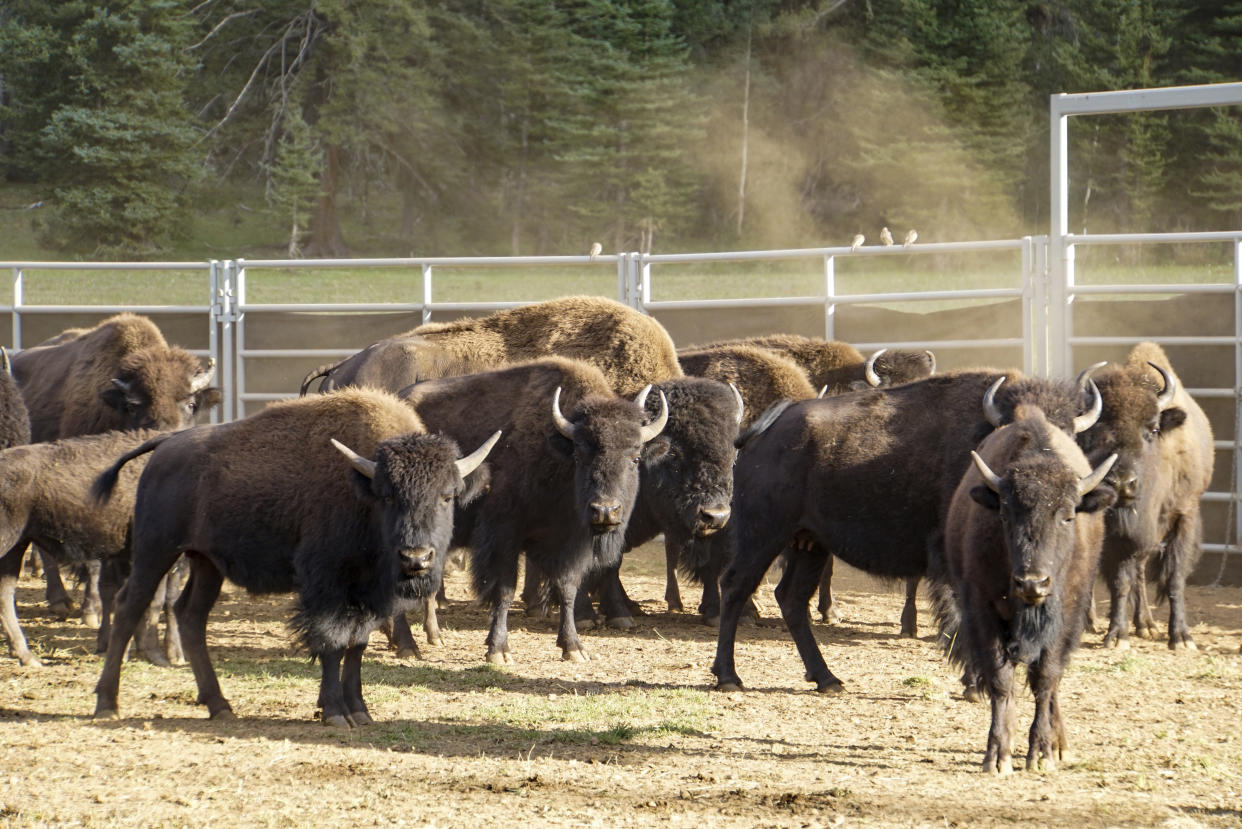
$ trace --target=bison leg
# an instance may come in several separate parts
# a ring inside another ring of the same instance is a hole
[[[900,636],[904,638],[917,638],[917,611],[916,600],[917,590],[920,580],[919,576],[906,579],[906,594],[905,601],[901,615],[901,629]]]
[[[537,563],[533,562],[528,555],[525,560],[525,570],[523,580],[522,600],[525,607],[525,615],[534,618],[546,618],[550,612],[550,602],[549,587],[545,576]]]
[[[1111,601],[1109,628],[1103,640],[1104,647],[1124,649],[1129,647],[1129,615],[1128,604],[1132,593],[1138,565],[1137,559],[1133,556],[1127,556],[1116,565],[1116,571],[1109,575],[1108,582]]]
[[[437,608],[437,600],[434,596],[430,595],[423,599],[424,618],[423,622],[425,634],[428,644],[438,646],[442,644],[442,632],[438,623]],[[435,591],[438,596],[440,591]]]
[[[105,654],[111,637],[112,619],[115,608],[119,590],[125,579],[122,566],[117,559],[110,559],[102,563],[99,581],[100,621],[96,641],[96,653]]]
[[[572,576],[563,576],[556,582],[561,596],[560,617],[557,643],[562,649],[562,658],[567,661],[588,661],[590,657],[580,642],[577,631],[574,611],[579,588],[578,579]]]
[[[635,625],[629,599],[625,592],[619,576],[620,564],[606,568],[599,576],[598,589],[600,597],[600,610],[603,614],[608,627],[625,630],[632,629]]]
[[[841,618],[834,601],[831,584],[834,570],[834,556],[827,555],[819,586],[819,595],[817,609],[823,623],[834,624],[840,622]]]
[[[58,564],[53,556],[36,545],[32,545],[43,564],[45,583],[45,595],[50,612],[59,619],[65,620],[78,611],[78,607],[69,595],[63,583]]]
[[[177,560],[175,550],[171,555],[151,554],[149,561],[141,547],[134,550],[134,567],[122,590],[117,594],[117,603],[103,668],[95,689],[97,698],[94,716],[98,718],[113,718],[118,716],[118,701],[120,672],[131,640],[165,574]],[[188,596],[188,590],[178,603],[179,608]]]
[[[186,662],[181,642],[180,630],[175,611],[175,605],[186,585],[189,571],[189,563],[183,555],[165,577],[164,617],[165,621],[164,655],[171,665],[180,665]]]
[[[665,599],[669,613],[682,612],[684,608],[680,593],[677,576],[677,570],[680,560],[680,546],[668,540],[666,535],[665,543],[666,577]]]
[[[102,601],[100,593],[100,583],[102,562],[98,560],[90,560],[85,563],[86,575],[82,605],[82,620],[87,626],[96,629],[100,628],[102,621]]]
[[[711,669],[717,680],[716,689],[724,691],[742,690],[742,682],[736,672],[734,653],[737,627],[742,613],[769,568],[784,547],[784,540],[758,539],[751,540],[745,524],[740,522],[735,526],[737,550],[720,579],[721,603],[716,656]]]
[[[184,590],[175,605],[183,647],[194,674],[198,692],[198,702],[208,707],[209,717],[215,719],[230,719],[234,717],[231,707],[222,693],[206,647],[206,626],[209,614],[219,595],[224,576],[205,556],[187,553],[190,563],[190,574]],[[113,653],[110,644],[109,659]],[[132,574],[129,583],[134,582]]]
[[[1187,577],[1197,562],[1201,552],[1202,532],[1201,516],[1196,507],[1191,513],[1184,514],[1177,518],[1166,541],[1161,558],[1163,584],[1169,600],[1169,648],[1176,650],[1183,649],[1196,650],[1195,644],[1188,629],[1185,604],[1185,587]]]
[[[44,570],[42,557],[34,546],[29,546],[25,549],[29,554],[27,561],[27,572],[33,578],[38,579],[42,579],[44,575]]]
[[[26,545],[21,544],[8,551],[0,561],[0,623],[9,641],[11,655],[16,657],[22,666],[38,667],[42,664],[29,649],[27,641],[17,619],[15,601],[15,593]]]
[[[1013,773],[1012,750],[1012,733],[1014,717],[1013,682],[1014,667],[1007,662],[1001,661],[988,683],[988,687],[992,705],[991,720],[985,757],[982,766],[984,772],[1005,775]]]
[[[317,705],[321,712],[321,721],[326,726],[346,728],[353,726],[347,709],[341,675],[341,662],[345,652],[341,648],[322,652],[317,655],[321,665],[321,683],[317,701]]]
[[[1053,772],[1061,761],[1064,744],[1064,732],[1057,695],[1061,673],[1059,666],[1044,664],[1049,661],[1046,656],[1028,667],[1028,678],[1035,700],[1035,716],[1030,729],[1026,769]]]
[[[787,556],[786,568],[774,592],[784,619],[806,669],[806,680],[815,683],[819,692],[839,692],[843,690],[843,684],[827,667],[814,636],[810,621],[809,602],[812,595],[819,585],[826,556],[822,551],[798,553],[790,551]]]
[[[346,718],[351,726],[361,726],[369,724],[373,721],[362,696],[361,671],[361,664],[365,643],[346,648],[341,680],[344,697],[345,707],[348,712]]]
[[[160,613],[167,600],[168,581],[169,573],[161,579],[144,616],[144,621],[136,633],[134,641],[141,656],[153,664],[162,667],[169,667],[170,664],[160,646],[158,625]]]
[[[411,657],[422,660],[422,654],[410,628],[405,611],[398,611],[380,627],[382,631],[388,639],[390,646],[395,647],[398,658],[406,658]]]
[[[1138,564],[1131,601],[1132,605],[1134,632],[1136,636],[1147,639],[1152,639],[1156,638],[1155,624],[1149,601],[1146,576],[1147,563],[1146,559]]]

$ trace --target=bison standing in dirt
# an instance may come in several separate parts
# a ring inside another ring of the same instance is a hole
[[[971,454],[975,466],[965,472],[952,498],[944,530],[945,567],[934,590],[943,641],[952,657],[966,665],[966,673],[989,693],[993,709],[983,766],[985,772],[1011,773],[1015,665],[1025,665],[1036,708],[1026,759],[1027,769],[1054,770],[1067,745],[1058,692],[1061,675],[1084,630],[1104,532],[1103,512],[1115,499],[1114,489],[1101,483],[1117,458],[1112,455],[1093,469],[1073,439],[1048,422],[1039,408],[1023,404],[1014,411],[1014,421],[988,436]]]
[[[928,573],[953,493],[969,461],[969,451],[1011,417],[1020,403],[1036,404],[1056,427],[1071,435],[1090,426],[1099,414],[1097,394],[1088,412],[1082,389],[1076,383],[1019,377],[1016,373],[970,371],[938,376],[899,387],[799,402],[772,409],[742,436],[734,480],[732,559],[721,580],[722,602],[716,659],[712,669],[722,690],[741,688],[734,661],[734,644],[739,615],[773,560],[785,551],[788,564],[775,592],[781,611],[806,668],[806,676],[821,691],[839,690],[843,685],[826,666],[810,627],[808,600],[818,586],[827,554],[833,555],[867,572],[885,577],[907,579]],[[805,537],[810,543],[788,547],[789,538]]]
[[[153,451],[138,485],[133,528],[133,568],[115,616],[114,631],[97,688],[96,717],[116,717],[122,654],[160,580],[183,551],[190,561],[190,577],[175,609],[201,702],[213,718],[232,717],[232,709],[223,695],[206,649],[206,623],[225,578],[256,594],[298,592],[298,610],[290,625],[322,668],[319,703],[325,725],[360,725],[370,721],[361,688],[360,663],[369,635],[429,583],[428,572],[440,567],[450,545],[455,498],[466,501],[480,490],[485,474],[479,469],[490,444],[463,459],[452,439],[428,434],[412,409],[390,394],[373,390],[347,390],[330,395],[277,403],[246,419],[160,436],[125,454],[96,481],[95,494],[106,499],[126,462]]]
[[[1169,601],[1169,648],[1194,648],[1185,611],[1185,582],[1201,555],[1202,529],[1199,500],[1211,481],[1214,459],[1213,433],[1204,412],[1184,389],[1163,350],[1152,342],[1134,346],[1124,365],[1109,367],[1094,374],[1105,405],[1099,422],[1078,439],[1092,461],[1115,452],[1119,458],[1109,478],[1119,497],[1107,516],[1102,568],[1112,599],[1109,626],[1103,643],[1110,647],[1128,647],[1128,619],[1132,600],[1138,635],[1154,636],[1154,624],[1147,604],[1144,577],[1149,560],[1155,558],[1158,589]]]
[[[572,296],[498,311],[480,318],[465,318],[445,323],[427,323],[401,335],[377,342],[340,363],[315,369],[302,381],[301,394],[306,394],[314,380],[321,377],[319,392],[349,386],[371,386],[395,391],[422,380],[463,375],[548,356],[560,356],[583,360],[599,367],[619,396],[632,397],[648,384],[683,376],[670,335],[655,319],[618,302],[600,297]]]

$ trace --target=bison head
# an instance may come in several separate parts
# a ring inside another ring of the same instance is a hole
[[[1112,515],[1124,528],[1141,517],[1143,500],[1157,484],[1160,473],[1160,442],[1162,437],[1182,426],[1186,419],[1186,411],[1174,403],[1178,380],[1170,373],[1152,363],[1150,367],[1129,365],[1112,367],[1094,374],[1104,403],[1100,419],[1095,425],[1078,436],[1080,446],[1092,462],[1113,454],[1118,458],[1107,480],[1117,493],[1117,503]]]
[[[865,381],[853,381],[850,386],[851,390],[864,390],[868,388],[893,387],[923,379],[935,374],[936,362],[934,353],[929,350],[918,352],[900,350],[892,351],[886,348],[881,348],[872,354],[864,363],[864,373]]]
[[[482,463],[501,435],[497,433],[467,457],[460,457],[457,445],[450,439],[437,435],[413,434],[387,440],[378,445],[374,460],[364,458],[337,441],[331,441],[348,459],[354,470],[356,488],[363,499],[373,505],[372,515],[382,550],[391,557],[402,594],[412,598],[426,597],[439,584],[452,536],[454,504],[467,504],[486,488],[488,469]]]
[[[664,393],[660,391],[661,411],[652,422],[646,423],[645,406],[651,387],[647,386],[633,402],[615,397],[589,396],[580,401],[568,415],[562,413],[559,402],[561,389],[557,387],[552,400],[552,415],[556,430],[549,440],[555,451],[574,460],[575,472],[574,490],[577,507],[581,509],[591,532],[597,536],[609,535],[616,543],[616,554],[620,554],[620,547],[637,492],[639,479],[638,470],[644,446],[661,433],[668,419],[668,405]]]
[[[662,383],[656,386],[669,400],[669,416],[663,432],[644,446],[640,468],[640,497],[668,536],[681,536],[678,541],[710,536],[724,527],[729,518],[735,451],[733,444],[743,412],[741,396],[737,390],[710,379],[687,377]],[[652,418],[657,417],[661,401],[648,397],[645,413]]]
[[[194,425],[197,411],[219,403],[221,396],[218,389],[209,387],[215,372],[214,359],[204,368],[192,355],[180,348],[159,346],[134,351],[123,359],[109,386],[100,392],[103,402],[117,413],[123,429],[152,428],[162,430],[178,430]]]

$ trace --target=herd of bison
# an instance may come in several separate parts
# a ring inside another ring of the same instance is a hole
[[[121,669],[131,648],[159,663],[187,661],[211,718],[233,717],[206,649],[206,623],[226,578],[254,594],[295,593],[292,636],[322,666],[318,704],[325,724],[346,728],[370,723],[359,666],[371,632],[382,629],[403,653],[418,653],[406,613],[419,612],[429,641],[437,640],[436,600],[452,550],[466,550],[473,594],[490,613],[486,660],[512,662],[507,619],[524,570],[523,604],[559,609],[558,644],[566,661],[591,658],[576,629],[584,617],[627,628],[636,609],[618,575],[624,552],[662,535],[668,563],[666,601],[681,610],[678,575],[702,587],[699,613],[719,628],[713,672],[722,691],[743,688],[733,649],[738,626],[769,567],[781,567],[775,596],[810,682],[822,693],[842,690],[812,635],[811,602],[830,620],[832,558],[908,585],[901,633],[916,634],[915,590],[926,583],[944,650],[961,667],[964,696],[992,701],[983,767],[994,774],[1012,772],[1016,666],[1023,665],[1036,707],[1025,757],[1027,768],[1055,769],[1067,742],[1057,690],[1069,656],[1095,620],[1091,585],[1102,576],[1112,595],[1103,643],[1125,648],[1130,633],[1153,635],[1147,576],[1168,604],[1168,645],[1193,649],[1183,594],[1201,547],[1199,499],[1212,477],[1213,441],[1209,424],[1157,344],[1139,343],[1124,364],[1096,364],[1072,380],[1028,377],[1015,370],[983,368],[936,374],[934,354],[883,349],[867,357],[845,343],[778,334],[679,349],[656,320],[609,299],[569,297],[446,323],[429,323],[308,374],[297,397],[228,424],[195,426],[196,416],[220,401],[213,366],[168,343],[150,319],[125,313],[4,357],[0,381],[0,620],[16,660],[37,667],[16,616],[15,589],[24,559],[43,564],[49,605],[63,616],[75,610],[58,572],[63,565],[83,577],[82,615],[99,629],[98,650],[105,655],[96,691],[96,717],[118,717]]]

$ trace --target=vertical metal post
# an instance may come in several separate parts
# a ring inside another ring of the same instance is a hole
[[[214,259],[209,261],[209,283],[208,290],[209,294],[208,303],[210,309],[208,323],[209,345],[209,352],[217,367],[217,374],[218,378],[223,372],[223,362],[220,352],[220,341],[219,332],[221,311],[220,296],[220,275],[221,263]],[[211,423],[219,423],[221,418],[220,407],[213,407],[209,418]]]
[[[837,308],[835,301],[836,292],[835,287],[835,257],[831,255],[824,255],[824,294],[825,300],[824,339],[829,340],[835,340],[835,316]]]
[[[1242,496],[1239,492],[1239,485],[1242,481],[1242,238],[1234,239],[1234,270],[1235,324],[1234,359],[1235,363],[1234,388],[1235,412],[1233,458],[1234,475],[1232,483],[1231,504],[1235,536],[1233,540],[1233,549],[1224,555],[1239,554],[1242,550]]]
[[[13,341],[12,346],[16,352],[22,349],[22,330],[21,309],[23,297],[23,288],[24,274],[20,267],[14,266],[13,271],[13,291],[12,332]]]
[[[1065,378],[1071,374],[1069,338],[1071,329],[1068,286],[1073,282],[1073,248],[1067,244],[1068,224],[1068,118],[1059,108],[1061,95],[1052,95],[1050,106],[1050,182],[1051,188],[1050,211],[1049,279],[1050,355],[1049,375]]]
[[[1021,316],[1023,351],[1023,373],[1035,375],[1036,354],[1038,350],[1038,343],[1033,335],[1040,327],[1037,281],[1035,273],[1034,252],[1031,237],[1023,237],[1020,251],[1021,259]]]
[[[638,273],[640,277],[640,286],[639,295],[643,310],[645,311],[647,305],[651,300],[651,263],[640,253],[635,255],[635,259],[638,264]]]
[[[628,280],[629,258],[628,254],[624,253],[618,253],[616,264],[617,270],[617,297],[619,302],[628,306],[633,307],[633,303],[628,290]]]
[[[424,263],[421,268],[422,278],[422,317],[423,325],[431,322],[432,314],[433,292],[433,275],[431,263]]]

